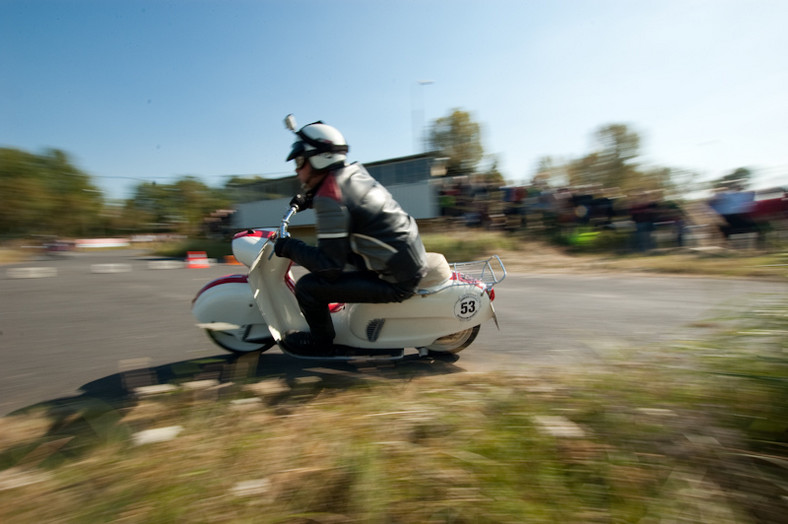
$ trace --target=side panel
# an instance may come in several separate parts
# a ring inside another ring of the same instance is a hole
[[[280,258],[273,254],[273,244],[268,242],[263,247],[249,272],[249,282],[253,290],[253,297],[274,338],[278,341],[290,330],[307,331],[308,326],[301,312],[294,294],[286,282],[286,278],[290,265],[290,259]]]
[[[423,296],[416,295],[401,303],[375,304],[349,304],[344,312],[333,316],[337,332],[337,343],[355,346],[383,348],[398,347],[416,347],[428,345],[440,337],[470,328],[492,318],[493,312],[488,294],[474,285],[455,285],[434,294]],[[369,342],[368,329],[381,319],[385,319],[375,341]]]
[[[218,283],[202,291],[195,300],[192,306],[192,313],[200,323],[223,322],[240,326],[265,323],[258,309],[253,298],[252,292],[248,284],[240,281],[220,281]]]

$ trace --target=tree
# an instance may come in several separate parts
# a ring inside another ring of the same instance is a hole
[[[499,171],[497,158],[493,158],[492,162],[490,166],[487,170],[482,173],[484,180],[488,185],[495,187],[503,187],[506,183],[504,176]]]
[[[740,167],[734,171],[712,182],[714,189],[728,188],[732,186],[736,186],[742,189],[746,188],[750,185],[752,177],[752,171],[746,168]]]
[[[466,175],[471,175],[475,173],[477,166],[484,156],[484,152],[481,143],[481,134],[480,125],[473,121],[469,113],[455,108],[449,116],[436,119],[429,133],[428,142],[431,149],[439,151],[441,155],[448,158],[447,169],[447,176]]]
[[[683,173],[670,168],[660,167],[645,167],[638,164],[637,159],[640,153],[640,136],[625,124],[609,124],[599,128],[594,134],[594,151],[581,158],[571,160],[566,167],[569,183],[573,186],[592,186],[602,188],[617,188],[626,193],[651,190],[660,190],[668,192],[676,188],[676,173]],[[682,175],[684,179],[689,177]]]
[[[267,179],[263,177],[256,175],[252,176],[248,176],[232,175],[225,183],[225,188],[229,189],[233,189],[236,187],[254,183],[266,181]]]
[[[622,187],[631,186],[639,176],[637,165],[634,160],[639,155],[640,137],[625,124],[609,124],[599,128],[594,134],[595,151],[584,157],[571,162],[569,166],[569,176],[571,185],[592,185],[604,187]]]
[[[629,129],[626,124],[609,124],[599,128],[595,134],[595,140],[602,159],[612,165],[620,164],[624,164],[639,156],[640,140],[639,134]]]
[[[90,181],[90,177],[75,167],[66,153],[56,149],[50,149],[39,155],[11,148],[0,148],[0,192],[3,196],[3,204],[0,208],[0,236],[25,236],[35,234],[58,236],[87,235],[102,229],[102,210],[103,204],[101,192]]]
[[[137,186],[134,197],[126,201],[123,214],[126,223],[137,224],[138,229],[150,231],[170,231],[193,236],[199,232],[204,218],[214,211],[229,207],[230,203],[226,190],[210,188],[195,177],[186,176],[171,184],[143,183]]]
[[[588,186],[592,192],[601,189],[616,189],[625,194],[631,194],[643,191],[659,190],[667,197],[677,198],[680,193],[686,193],[695,189],[696,172],[659,166],[643,166],[638,163],[641,142],[640,135],[626,125],[618,123],[601,126],[594,132],[592,142],[593,150],[584,156],[570,160],[562,164],[555,162],[550,156],[541,159],[534,174],[532,184],[542,186]]]
[[[96,228],[100,228],[100,217],[103,205],[102,194],[90,181],[90,177],[73,166],[67,154],[61,150],[53,149],[48,151],[46,155],[40,157],[42,168],[48,181],[51,206],[49,210],[51,214],[48,222],[53,229],[59,230],[62,234],[83,236],[92,234]]]
[[[539,159],[537,164],[536,173],[532,176],[531,184],[539,188],[560,187],[565,186],[569,183],[567,169],[568,166],[559,162],[551,156],[546,156]]]

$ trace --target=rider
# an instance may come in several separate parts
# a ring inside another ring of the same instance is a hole
[[[319,121],[305,126],[295,133],[298,137],[286,161],[295,160],[297,177],[304,191],[292,199],[291,205],[296,205],[299,211],[314,207],[316,219],[317,247],[312,246],[291,237],[278,237],[275,246],[276,255],[289,258],[310,271],[296,283],[295,292],[301,310],[310,328],[310,332],[292,332],[285,337],[284,346],[291,352],[311,355],[330,353],[335,333],[328,306],[332,302],[367,303],[400,302],[413,295],[421,279],[426,273],[426,254],[415,220],[405,212],[386,189],[380,184],[358,163],[346,164],[349,148],[342,134],[334,128]]]

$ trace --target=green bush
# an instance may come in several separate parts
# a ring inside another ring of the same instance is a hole
[[[606,229],[577,228],[554,239],[555,243],[562,246],[566,246],[570,251],[578,253],[603,253],[607,252],[612,253],[623,251],[627,249],[629,242],[629,233]]]
[[[521,249],[521,238],[514,236],[509,236],[498,233],[477,233],[473,234],[469,233],[459,236],[436,233],[430,233],[422,235],[423,242],[427,251],[442,253],[449,262],[459,262],[483,259],[502,250],[511,251]]]

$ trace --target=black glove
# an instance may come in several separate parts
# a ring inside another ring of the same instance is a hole
[[[289,258],[285,253],[287,250],[287,245],[291,237],[277,237],[274,248],[275,254],[280,257]]]
[[[293,206],[297,207],[297,212],[312,208],[313,193],[308,192],[304,194],[298,194],[293,197],[290,202],[290,206],[293,207]]]

